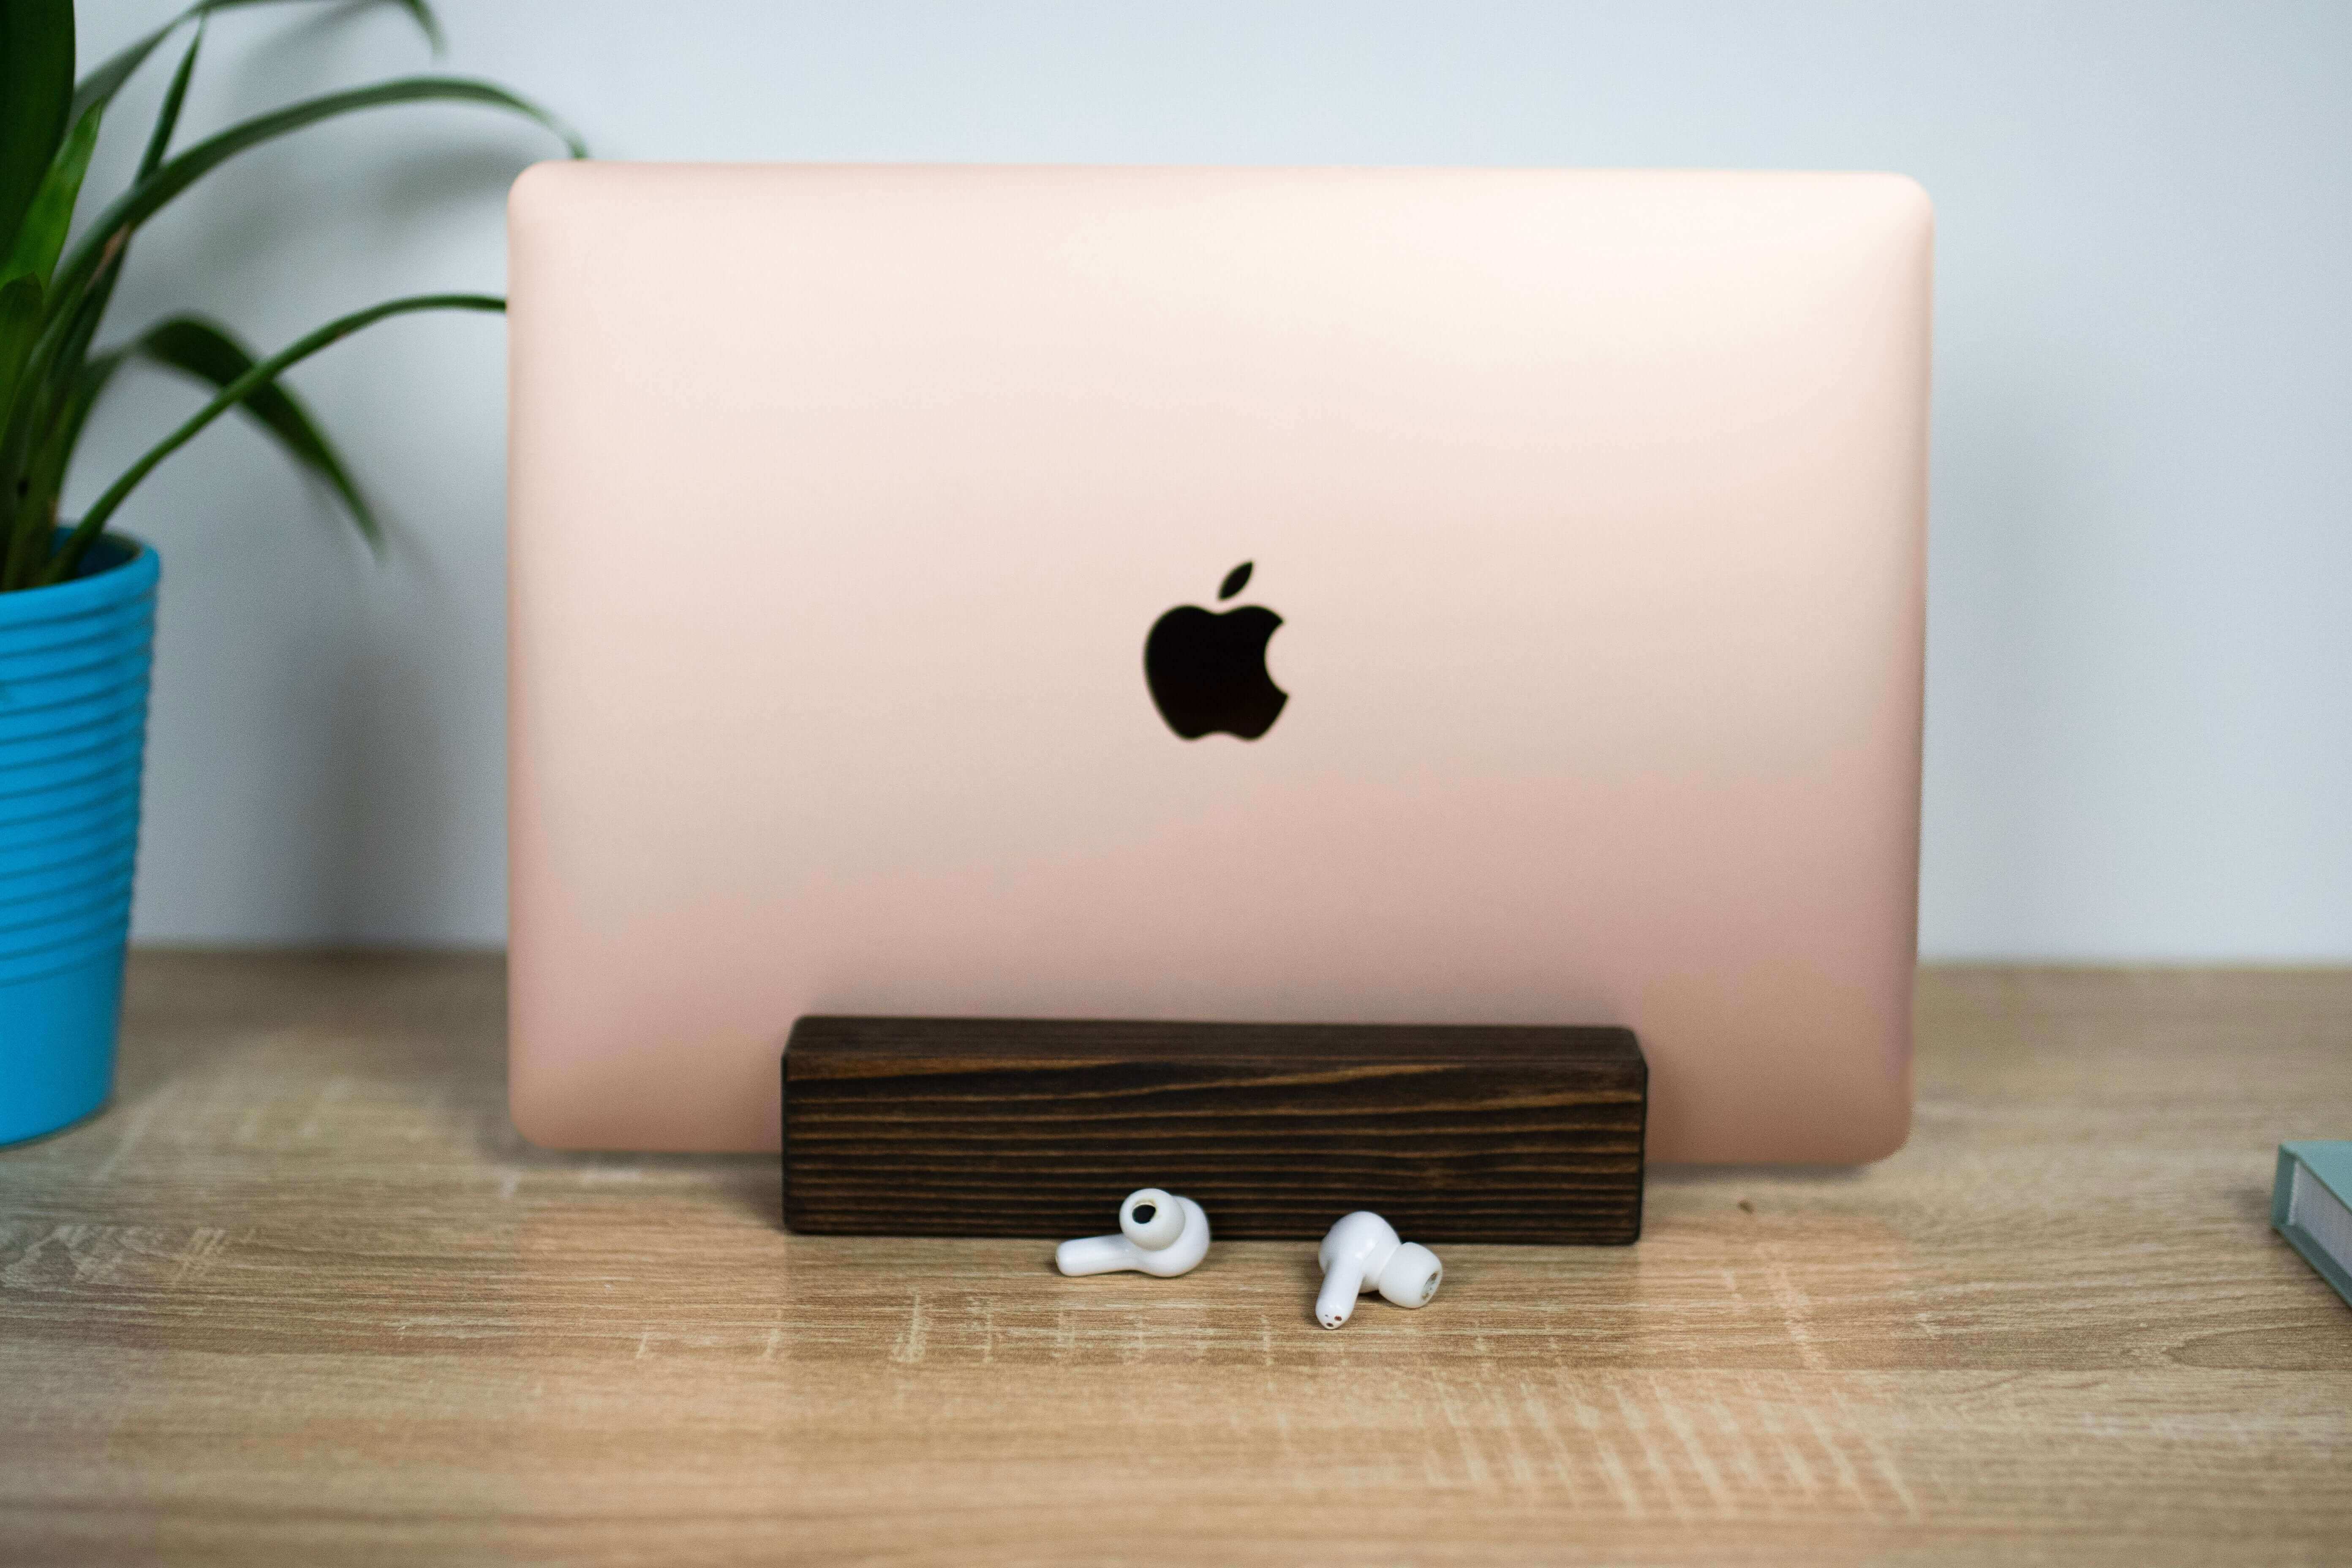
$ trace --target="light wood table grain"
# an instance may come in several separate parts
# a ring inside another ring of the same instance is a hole
[[[1921,988],[1917,1132],[1901,1155],[1864,1171],[1657,1171],[1643,1242],[1631,1249],[1449,1247],[1444,1295],[1418,1314],[1371,1302],[1339,1333],[1313,1325],[1311,1247],[1231,1243],[1184,1279],[1057,1278],[1041,1242],[814,1239],[783,1234],[772,1160],[553,1155],[521,1145],[503,1113],[501,966],[490,959],[143,955],[135,963],[118,1103],[94,1123],[0,1154],[0,1562],[447,1563],[2341,1563],[2352,1560],[2352,1314],[2265,1226],[2273,1143],[2352,1131],[2352,974],[1931,971]]]

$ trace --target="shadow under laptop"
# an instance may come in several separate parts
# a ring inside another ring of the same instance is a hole
[[[527,1188],[538,1198],[551,1197],[551,1187],[601,1194],[625,1191],[677,1196],[705,1195],[721,1200],[728,1209],[773,1230],[782,1229],[782,1185],[780,1161],[775,1153],[675,1153],[546,1149],[530,1142],[515,1129],[503,1102],[485,1110],[477,1128],[481,1154],[497,1167],[511,1195]]]
[[[1646,1168],[1646,1181],[1653,1185],[1699,1187],[1748,1186],[1759,1182],[1836,1184],[1858,1181],[1868,1166],[1811,1164],[1680,1165],[1653,1163]]]
[[[755,1221],[771,1232],[783,1229],[783,1190],[781,1157],[774,1152],[679,1152],[548,1148],[532,1142],[515,1126],[502,1080],[494,1092],[475,1101],[475,1140],[481,1155],[497,1168],[509,1197],[521,1193],[544,1201],[560,1190],[577,1193],[663,1194],[705,1206],[703,1200],[718,1198],[727,1214]],[[498,1058],[502,1079],[504,1058]]]

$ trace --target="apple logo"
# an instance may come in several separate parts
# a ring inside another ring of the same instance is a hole
[[[1265,664],[1267,643],[1284,621],[1274,611],[1255,605],[1219,614],[1191,604],[1167,610],[1151,627],[1144,650],[1145,671],[1151,696],[1161,716],[1177,735],[1189,741],[1220,731],[1253,742],[1272,727],[1286,702],[1288,695],[1274,683]],[[1244,561],[1224,578],[1218,595],[1220,603],[1237,595],[1248,583],[1254,563]]]

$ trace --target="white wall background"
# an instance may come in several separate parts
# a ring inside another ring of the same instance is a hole
[[[2352,7],[2336,0],[1820,0],[1570,3],[772,4],[762,0],[440,0],[452,46],[442,68],[498,78],[561,110],[612,158],[1545,164],[1889,168],[1919,177],[1939,202],[1938,350],[1922,942],[1930,956],[2314,959],[2352,958]],[[496,319],[448,316],[380,326],[297,373],[402,535],[390,564],[373,567],[321,500],[247,430],[221,426],[158,472],[121,520],[165,551],[167,573],[138,933],[151,942],[488,944],[502,939],[502,331]],[[245,157],[152,226],[118,295],[114,330],[193,304],[274,347],[329,315],[394,292],[502,286],[502,190],[547,140],[479,110],[379,111]],[[232,13],[215,25],[187,125],[197,132],[295,95],[425,67],[425,50],[395,12],[319,4]],[[100,411],[74,492],[79,499],[196,400],[190,387],[151,374]],[[177,0],[83,4],[86,64],[170,14]],[[95,181],[122,176],[169,63],[127,96]]]

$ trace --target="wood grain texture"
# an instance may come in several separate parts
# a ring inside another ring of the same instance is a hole
[[[1643,1239],[1633,1248],[1449,1247],[1444,1293],[1418,1313],[1370,1300],[1337,1333],[1312,1323],[1313,1250],[1298,1243],[1230,1242],[1184,1279],[1059,1279],[1041,1241],[830,1238],[782,1232],[773,1158],[589,1157],[530,1150],[504,1116],[502,974],[493,960],[147,956],[135,963],[119,1101],[103,1119],[0,1156],[0,1563],[2342,1563],[2352,1537],[2352,1313],[2265,1225],[2274,1142],[2352,1129],[2352,974],[1929,971],[1919,990],[1918,1121],[1909,1148],[1866,1171],[1652,1170]]]
[[[1342,1214],[1370,1207],[1416,1241],[1626,1245],[1640,1235],[1646,1066],[1631,1033],[1622,1028],[1292,1025],[814,1016],[796,1022],[782,1061],[784,1219],[806,1234],[1065,1237],[1109,1231],[1124,1194],[1155,1185],[1200,1202],[1219,1238],[1318,1240]]]

